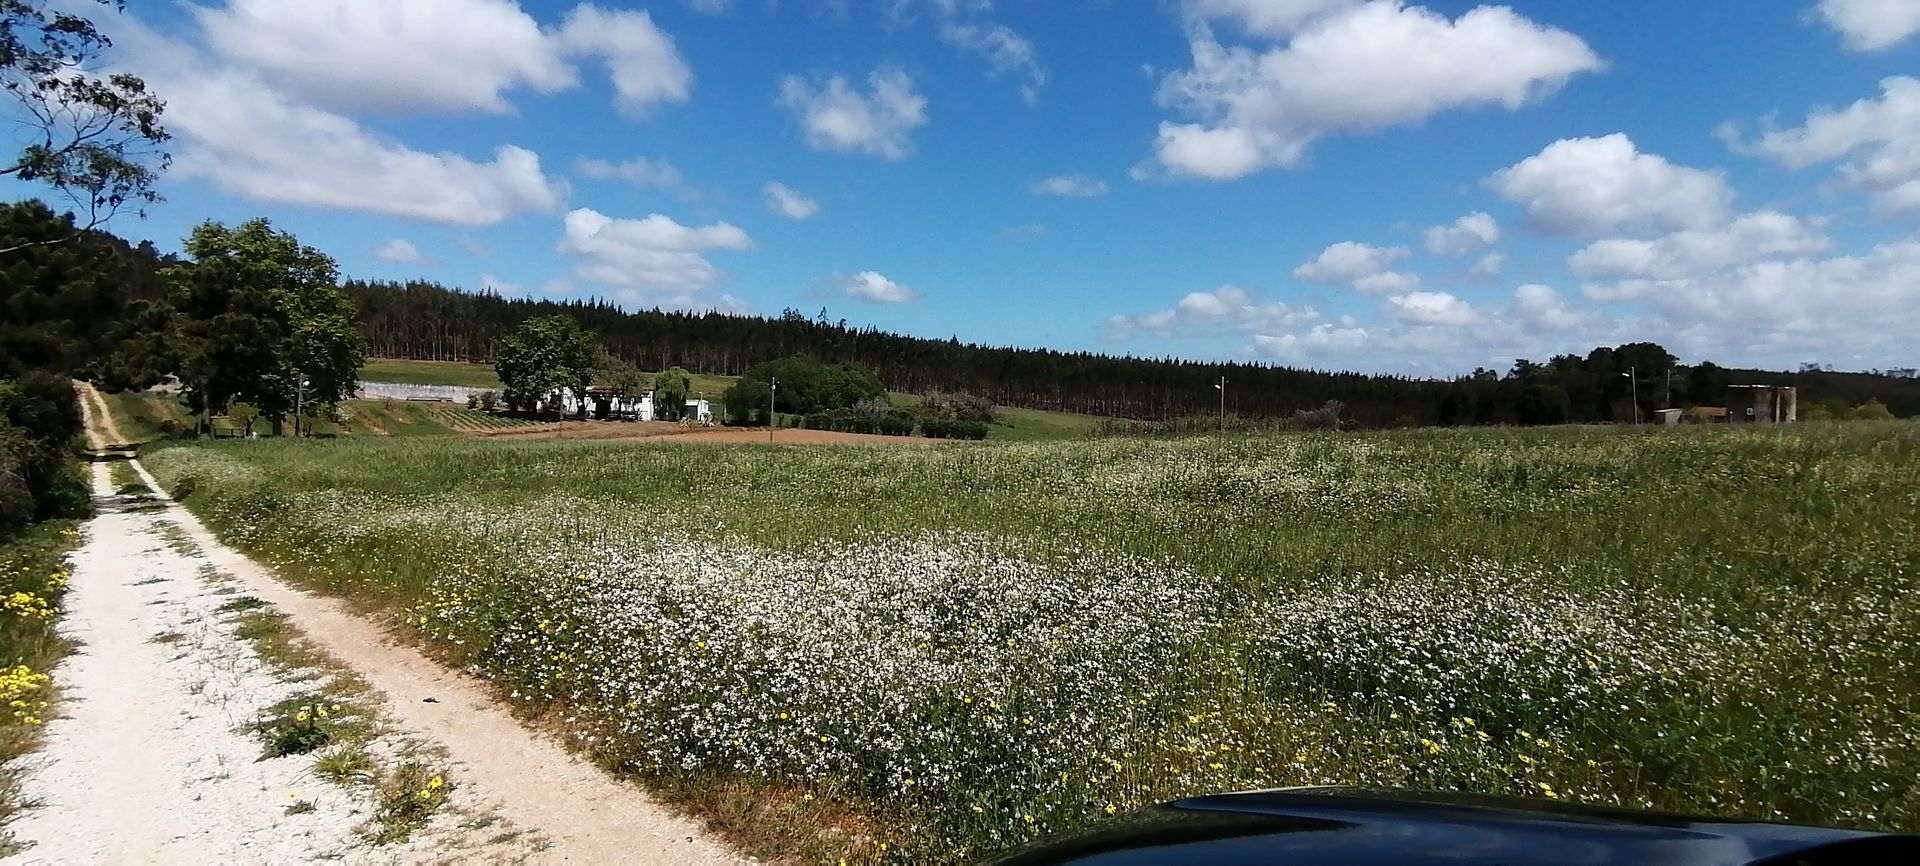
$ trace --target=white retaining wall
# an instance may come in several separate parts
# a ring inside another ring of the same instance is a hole
[[[381,399],[449,402],[465,404],[469,397],[492,389],[445,385],[426,385],[359,381],[358,386],[360,399],[377,400]]]

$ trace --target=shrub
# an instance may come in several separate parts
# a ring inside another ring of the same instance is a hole
[[[990,425],[996,420],[995,405],[990,399],[962,392],[936,392],[926,395],[922,403],[922,412],[928,415],[958,420],[975,421]]]
[[[892,409],[878,415],[876,419],[876,425],[879,433],[891,436],[909,436],[914,432],[915,420],[911,412],[897,409]]]
[[[921,419],[922,434],[930,438],[970,440],[984,440],[988,435],[990,430],[989,425],[981,421],[952,419],[931,417]]]

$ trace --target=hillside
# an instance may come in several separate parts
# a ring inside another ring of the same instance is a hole
[[[1899,417],[1920,415],[1920,380],[1907,369],[1896,375],[1811,371],[1799,373],[1727,368],[1704,361],[1687,366],[1655,343],[1636,343],[1533,361],[1518,360],[1506,371],[1484,370],[1452,381],[1317,371],[1250,363],[1224,363],[1126,357],[995,346],[904,336],[787,311],[777,318],[651,310],[628,312],[608,302],[512,299],[418,282],[401,284],[352,281],[345,285],[361,309],[362,327],[374,355],[396,358],[485,360],[494,340],[531,316],[568,315],[594,333],[609,352],[647,370],[679,366],[714,378],[737,375],[755,363],[802,353],[829,363],[852,362],[873,370],[892,392],[968,391],[1007,406],[1149,421],[1217,413],[1219,379],[1228,379],[1227,412],[1250,418],[1285,417],[1339,400],[1348,424],[1366,427],[1443,425],[1625,422],[1633,417],[1636,396],[1641,418],[1666,405],[1668,370],[1672,371],[1672,405],[1724,405],[1727,384],[1784,384],[1802,387],[1801,404],[1854,406],[1877,399]]]
[[[373,358],[361,370],[361,380],[411,384],[498,388],[501,384],[490,365],[453,361],[422,361],[388,358]],[[1079,438],[1088,435],[1106,419],[1091,415],[1003,406],[998,412],[999,420],[990,428],[989,439],[1007,441],[1046,441]],[[435,432],[449,432],[463,425],[448,423],[442,414],[423,405],[393,404],[380,401],[350,401],[349,411],[397,435],[417,435]],[[691,394],[717,400],[738,378],[694,373]],[[894,402],[907,406],[919,400],[917,395],[893,393]]]

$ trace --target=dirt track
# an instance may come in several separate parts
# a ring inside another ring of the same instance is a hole
[[[68,700],[24,784],[40,806],[14,823],[20,841],[32,844],[21,862],[299,862],[340,857],[357,862],[445,862],[505,858],[545,862],[706,864],[743,862],[698,825],[522,726],[477,681],[443,668],[336,601],[290,589],[262,567],[217,540],[186,509],[167,499],[137,460],[131,464],[158,501],[142,508],[121,507],[104,464],[92,467],[101,514],[88,524],[61,626],[85,646],[54,674]],[[269,604],[318,647],[373,686],[386,721],[401,735],[445,753],[455,786],[454,807],[491,814],[546,846],[513,852],[446,834],[405,849],[372,848],[357,841],[351,827],[364,817],[345,794],[328,788],[292,757],[263,762],[246,724],[288,688],[216,614],[235,589]],[[90,443],[119,438],[96,393],[80,388]],[[285,810],[291,789],[319,802],[316,808],[297,814]],[[190,645],[156,642],[155,635],[191,635]]]

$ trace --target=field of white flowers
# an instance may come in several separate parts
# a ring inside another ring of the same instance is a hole
[[[1153,802],[1202,791],[1331,782],[1482,791],[1813,822],[1920,830],[1920,609],[1920,429],[1908,423],[1771,429],[1452,431],[892,449],[663,448],[552,442],[248,442],[164,449],[148,465],[226,536],[307,586],[352,598],[477,671],[607,764],[684,791],[726,787],[784,803],[827,799],[862,816],[861,830],[806,856],[958,862]]]

